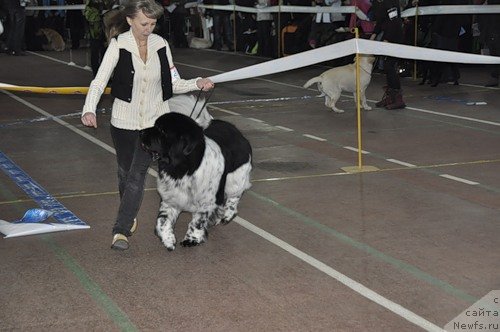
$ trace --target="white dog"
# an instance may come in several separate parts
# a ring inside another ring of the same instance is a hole
[[[345,111],[338,109],[335,105],[339,98],[342,91],[352,92],[356,101],[356,63],[352,63],[347,65],[336,67],[326,71],[320,75],[309,80],[304,86],[304,88],[309,88],[312,84],[317,83],[318,90],[325,95],[325,105],[338,113],[342,113]],[[371,110],[366,101],[365,91],[370,82],[371,78],[372,69],[375,58],[373,55],[360,55],[360,92],[361,106],[366,110]]]

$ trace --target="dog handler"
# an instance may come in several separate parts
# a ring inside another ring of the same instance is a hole
[[[372,7],[376,22],[374,31],[370,38],[372,41],[380,35],[382,40],[388,42],[402,44],[404,40],[403,27],[403,23],[401,17],[399,0],[373,0]],[[398,59],[393,57],[386,56],[384,59],[384,68],[386,75],[387,86],[384,87],[384,95],[381,101],[376,103],[376,107],[384,107],[387,109],[400,109],[406,106],[403,100],[400,79],[398,71]]]
[[[209,78],[198,78],[187,80],[181,79],[173,63],[170,47],[165,39],[153,33],[157,20],[163,13],[163,8],[153,0],[130,0],[125,3],[123,11],[130,28],[111,40],[95,78],[90,85],[83,109],[81,121],[85,126],[97,128],[96,108],[102,94],[112,74],[113,78],[111,89],[114,100],[112,109],[110,130],[117,156],[120,205],[113,230],[112,249],[125,250],[129,247],[128,239],[136,229],[137,223],[136,219],[142,200],[146,173],[152,161],[151,155],[142,148],[140,142],[140,130],[153,126],[158,117],[169,112],[168,100],[174,93],[178,94],[196,90],[211,90],[215,85]]]

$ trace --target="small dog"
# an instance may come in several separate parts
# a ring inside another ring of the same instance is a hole
[[[44,35],[47,40],[47,43],[42,45],[43,50],[48,51],[64,51],[66,47],[66,45],[61,35],[56,31],[52,29],[46,28],[41,28],[43,29],[39,29],[36,35],[40,36]]]
[[[320,75],[309,80],[303,87],[306,88],[310,87],[312,84],[317,83],[318,90],[325,95],[325,106],[338,113],[342,113],[345,111],[338,109],[335,105],[339,98],[342,91],[345,91],[353,93],[356,102],[356,64],[352,63],[347,65],[336,67],[326,71]],[[375,58],[373,55],[361,55],[360,57],[360,98],[363,109],[367,110],[371,110],[366,101],[365,91],[370,82],[373,65]]]
[[[146,129],[141,132],[142,147],[158,159],[158,170],[157,189],[161,197],[161,202],[155,232],[169,251],[174,250],[176,245],[174,227],[179,214],[184,211],[192,212],[192,219],[181,245],[186,246],[196,246],[206,241],[209,227],[220,223],[227,224],[237,215],[237,206],[244,191],[250,188],[250,174],[252,167],[252,150],[249,142],[233,124],[219,120],[212,120],[205,130],[191,118],[182,114],[173,112],[162,115],[155,123],[154,127]]]

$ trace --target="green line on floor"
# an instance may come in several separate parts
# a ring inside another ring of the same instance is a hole
[[[281,211],[305,223],[333,236],[339,240],[349,245],[367,253],[376,258],[410,274],[417,278],[430,284],[462,300],[472,303],[476,302],[478,299],[461,290],[454,287],[446,282],[435,277],[423,271],[416,267],[405,262],[387,255],[368,245],[358,241],[330,227],[324,225],[315,220],[289,208],[284,206],[277,202],[269,198],[252,191],[247,191],[247,193],[260,200],[270,204]]]
[[[56,255],[64,264],[78,279],[84,288],[91,296],[106,312],[114,322],[115,324],[119,326],[121,331],[137,331],[137,329],[127,316],[98,285],[90,277],[80,265],[76,262],[74,258],[55,242],[50,235],[43,235],[42,238],[54,252]]]

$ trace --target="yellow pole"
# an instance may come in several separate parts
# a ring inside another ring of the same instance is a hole
[[[44,87],[28,86],[24,86],[4,85],[0,84],[0,90],[19,92],[31,93],[50,94],[73,95],[78,94],[83,95],[87,94],[89,87]],[[103,94],[110,94],[111,88],[106,88]]]
[[[357,116],[357,120],[358,142],[358,167],[361,172],[362,166],[362,152],[361,154],[362,149],[361,124],[360,98],[360,74],[359,63],[360,65],[359,53],[356,53],[355,59],[356,65],[356,94]],[[359,33],[358,28],[354,28],[355,38],[358,39],[359,37]]]

